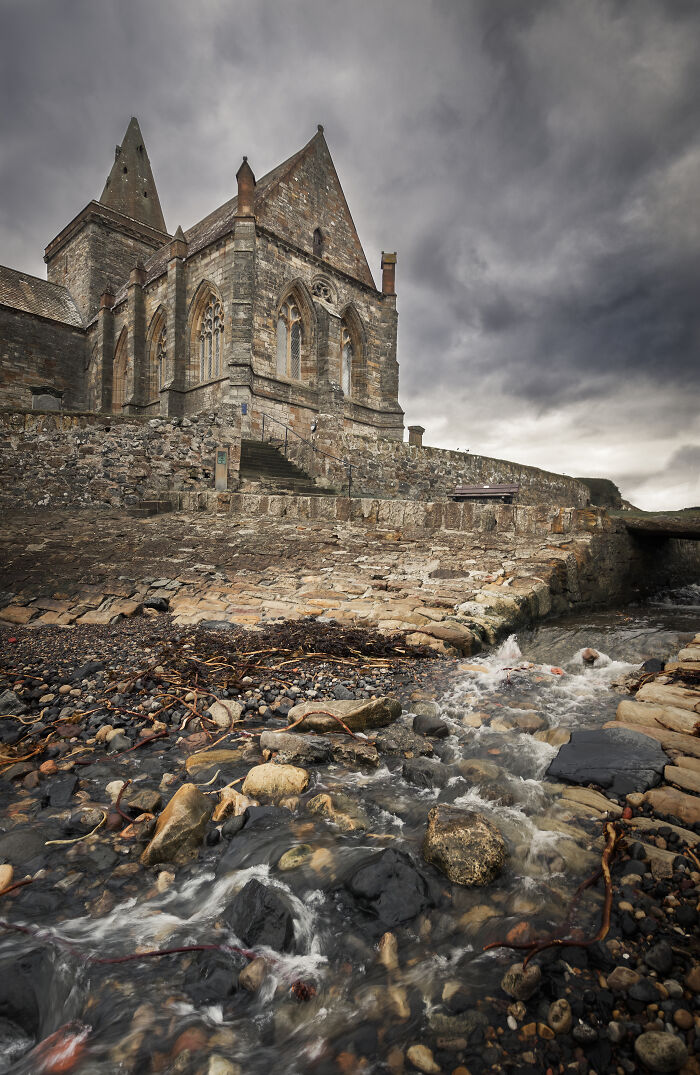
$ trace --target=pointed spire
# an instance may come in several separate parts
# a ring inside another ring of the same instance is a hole
[[[121,145],[116,147],[114,162],[100,199],[102,204],[111,208],[162,232],[166,231],[165,223],[147,152],[137,118],[132,116]]]
[[[169,252],[170,259],[179,258],[183,259],[187,257],[188,244],[184,232],[179,224],[170,243]]]
[[[254,194],[256,182],[254,174],[248,163],[248,159],[245,155],[236,175],[238,189],[237,216],[249,216],[253,215],[253,208]]]

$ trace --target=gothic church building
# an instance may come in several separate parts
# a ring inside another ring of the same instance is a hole
[[[239,408],[246,429],[257,425],[264,414],[306,435],[318,413],[333,414],[346,431],[403,439],[403,413],[398,402],[397,325],[394,254],[382,254],[382,290],[377,290],[320,126],[306,146],[257,182],[245,156],[237,174],[237,195],[188,230],[168,234],[139,123],[132,117],[99,201],[92,201],[47,245],[47,281],[0,266],[0,405],[18,408],[82,410],[146,416],[177,416]]]

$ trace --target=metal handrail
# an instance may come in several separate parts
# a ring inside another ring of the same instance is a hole
[[[266,420],[280,426],[285,430],[284,453],[287,454],[288,434],[291,433],[304,444],[311,448],[314,453],[325,457],[343,465],[348,477],[348,497],[351,497],[353,469],[363,477],[370,477],[348,460],[328,453],[317,447],[313,442],[309,441],[283,422],[258,410],[258,414],[262,416],[261,442],[264,442]]]

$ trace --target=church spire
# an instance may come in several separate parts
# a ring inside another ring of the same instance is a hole
[[[155,229],[166,232],[165,223],[147,152],[137,118],[132,117],[121,145],[116,146],[114,162],[100,199],[101,203]]]

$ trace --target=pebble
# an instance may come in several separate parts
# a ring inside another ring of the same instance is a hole
[[[671,1072],[678,1071],[684,1065],[688,1055],[688,1051],[683,1041],[677,1036],[671,1033],[652,1031],[647,1031],[637,1037],[634,1046],[637,1057],[647,1068],[654,1072]]]
[[[440,1075],[441,1071],[440,1067],[435,1061],[432,1051],[427,1047],[421,1044],[417,1044],[409,1047],[406,1053],[407,1058],[414,1067],[425,1075]]]
[[[571,1030],[573,1019],[572,1011],[570,1003],[564,997],[555,1001],[550,1005],[548,1015],[548,1023],[555,1034],[566,1034]]]
[[[524,971],[522,963],[516,963],[510,967],[501,980],[501,989],[510,996],[518,1000],[527,1001],[538,988],[542,977],[540,967],[536,964],[530,963]]]

